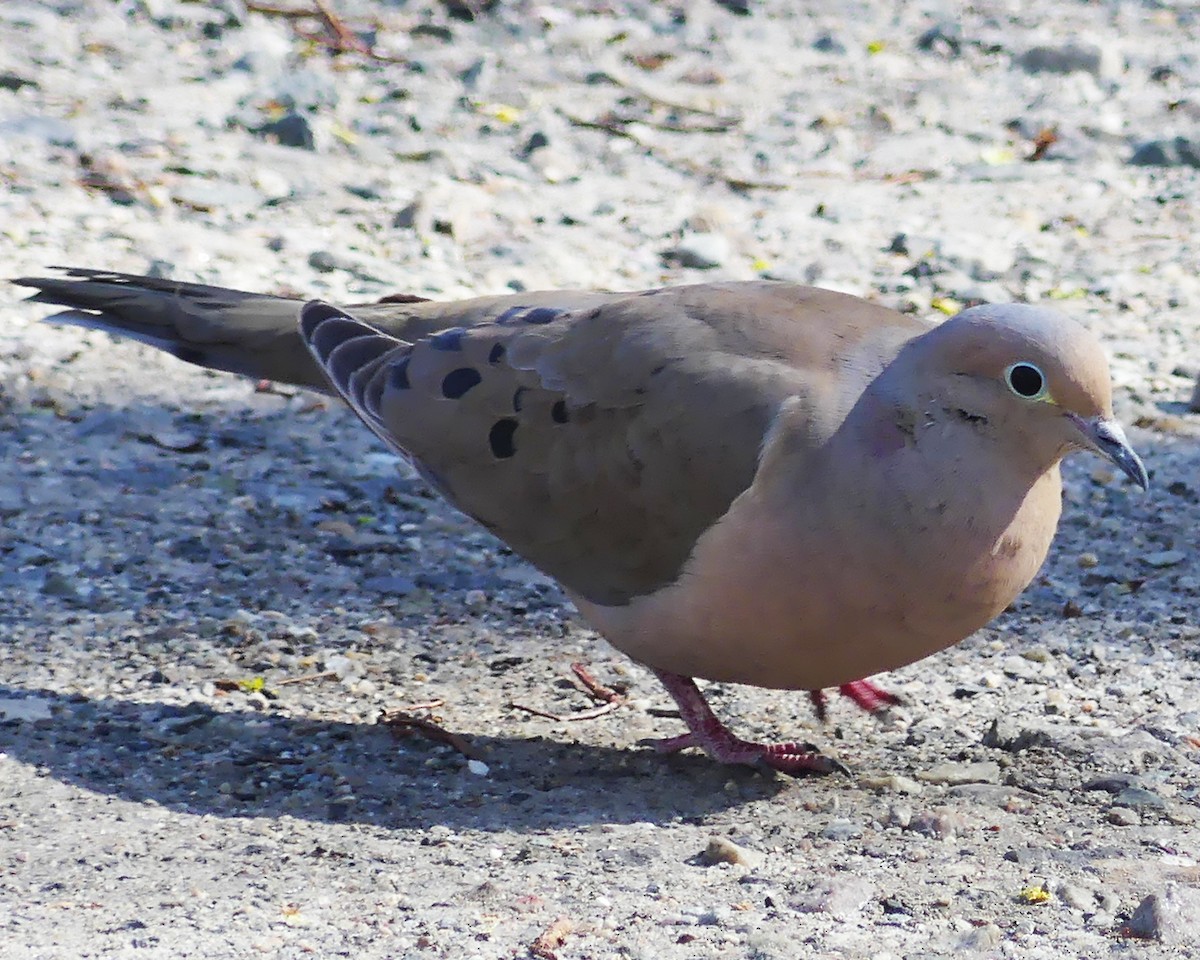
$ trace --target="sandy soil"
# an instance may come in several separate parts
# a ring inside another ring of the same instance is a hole
[[[961,646],[883,679],[907,701],[883,724],[838,703],[822,727],[803,696],[712,685],[713,704],[742,734],[806,739],[846,762],[852,775],[791,781],[686,755],[663,760],[637,742],[680,730],[654,680],[581,627],[557,588],[408,477],[342,409],[185,366],[145,348],[43,323],[14,287],[0,296],[0,868],[0,957],[705,958],[1200,956],[1200,722],[1196,651],[1200,627],[1200,418],[1184,406],[1198,368],[1200,16],[1191,4],[995,4],[750,2],[747,16],[719,3],[332,2],[362,49],[338,51],[327,21],[250,12],[242,2],[6,0],[0,12],[0,255],[9,277],[63,263],[170,275],[239,287],[360,301],[399,290],[435,297],[562,286],[615,288],[762,275],[819,283],[932,316],[973,300],[1051,300],[1100,331],[1112,353],[1118,405],[1154,477],[1147,496],[1086,457],[1068,465],[1064,521],[1046,570],[1005,616]],[[574,660],[626,694],[627,704],[592,721],[549,721],[512,705],[567,712],[593,705],[571,680]],[[379,726],[380,710],[427,705],[470,751]]]

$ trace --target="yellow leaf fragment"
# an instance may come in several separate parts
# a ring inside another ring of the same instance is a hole
[[[951,297],[936,297],[931,300],[931,307],[948,316],[953,316],[960,312],[963,308],[962,303]]]
[[[334,123],[331,127],[332,134],[340,141],[347,145],[355,145],[358,141],[358,135],[351,129],[339,123]]]

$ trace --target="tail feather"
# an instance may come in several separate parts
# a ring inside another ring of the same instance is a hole
[[[302,301],[207,285],[107,271],[65,268],[59,277],[21,277],[12,282],[35,290],[29,301],[68,308],[48,318],[49,322],[98,330],[145,343],[185,361],[212,369],[328,391],[327,382],[295,331]]]

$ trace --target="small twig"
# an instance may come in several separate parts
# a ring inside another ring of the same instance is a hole
[[[883,182],[901,185],[926,181],[936,176],[932,171],[924,170],[911,170],[900,173],[890,173],[884,174],[882,178]]]
[[[345,25],[332,8],[328,0],[314,0],[315,5],[321,16],[326,26],[336,38],[340,49],[370,55],[370,48],[351,30]]]
[[[593,124],[597,127],[618,135],[624,133],[627,126],[636,124],[666,132],[686,134],[693,133],[726,133],[737,125],[738,120],[726,118],[715,118],[712,122],[688,124],[675,119],[658,120],[650,117],[625,116],[609,111]]]
[[[391,56],[377,52],[352,30],[335,12],[329,0],[313,0],[314,8],[300,8],[282,7],[253,0],[247,0],[247,10],[265,15],[282,17],[293,21],[293,30],[300,38],[324,47],[336,53],[353,53],[383,62],[407,63],[407,58]],[[319,20],[330,36],[314,33],[300,28],[297,22],[306,19]]]
[[[1034,151],[1025,159],[1030,162],[1035,162],[1042,159],[1046,154],[1050,147],[1059,141],[1057,130],[1051,127],[1047,127],[1042,129],[1033,139]]]
[[[574,923],[567,917],[559,917],[545,931],[536,938],[529,948],[531,955],[542,960],[557,960],[555,949],[563,946],[568,935],[574,931],[575,927]]]
[[[333,679],[337,677],[336,671],[324,671],[295,677],[287,678],[277,681],[275,685],[280,686],[329,679]]]
[[[314,12],[310,9],[282,7],[260,2],[256,0],[246,0],[246,7],[247,11],[261,14],[267,16],[275,16],[300,19],[314,16]]]
[[[558,714],[516,702],[510,702],[509,707],[534,715],[557,722],[569,722],[590,720],[598,718],[612,712],[622,704],[615,701],[602,704],[596,707],[567,714]]]
[[[378,722],[387,726],[396,737],[411,733],[416,733],[432,741],[447,745],[469,759],[483,760],[483,756],[462,737],[445,729],[431,719],[417,716],[402,710],[384,710],[381,714]]]
[[[624,695],[599,683],[582,662],[573,662],[570,668],[582,685],[586,693],[600,704],[596,707],[567,714],[558,714],[515,702],[509,704],[510,708],[517,709],[540,717],[558,722],[571,722],[595,719],[613,711],[625,703]]]
[[[742,122],[740,117],[723,117],[714,109],[687,103],[652,91],[617,67],[611,65],[603,69],[603,74],[615,84],[626,89],[652,104],[684,112],[714,117],[733,125]]]
[[[404,705],[403,707],[392,708],[386,713],[389,713],[393,711],[406,714],[422,710],[433,710],[445,705],[445,699],[435,699],[428,702]]]
[[[678,158],[666,155],[664,151],[635,134],[609,115],[596,120],[590,120],[570,113],[560,108],[557,112],[573,125],[587,129],[594,129],[631,140],[668,168],[693,176],[721,181],[734,191],[747,191],[752,189],[781,190],[787,189],[787,184],[768,181],[751,180],[734,174],[728,174],[711,167],[704,167],[685,158]]]
[[[616,691],[599,683],[592,675],[584,663],[580,662],[574,662],[570,665],[572,671],[592,697],[598,701],[610,704],[618,704],[624,701],[624,697]]]

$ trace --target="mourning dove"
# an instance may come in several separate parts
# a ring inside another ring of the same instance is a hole
[[[789,773],[832,769],[834,762],[798,743],[762,744],[736,738],[713,714],[692,678],[813,691],[835,686],[867,708],[878,707],[889,696],[860,677],[903,666],[958,642],[1002,611],[1032,579],[1046,556],[1061,509],[1060,460],[1075,449],[1098,452],[1145,489],[1148,474],[1112,415],[1108,367],[1101,345],[1080,325],[1052,310],[1026,305],[975,306],[936,326],[845,294],[778,282],[717,283],[625,293],[528,293],[437,304],[409,297],[345,308],[123,274],[70,270],[66,278],[17,280],[40,291],[31,299],[72,308],[53,318],[130,336],[203,366],[335,391],[390,448],[409,459],[441,494],[562,584],[582,614],[612,645],[655,672],[677,704],[688,733],[658,743],[663,752],[698,746],[720,762],[763,764]]]

